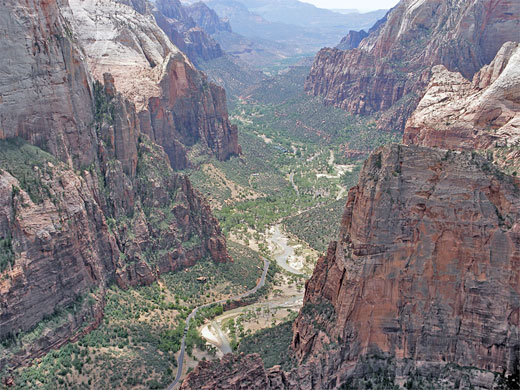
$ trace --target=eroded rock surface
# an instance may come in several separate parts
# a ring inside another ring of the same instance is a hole
[[[365,164],[358,185],[350,191],[341,226],[340,240],[331,246],[327,255],[320,260],[306,288],[305,303],[320,305],[328,302],[334,306],[334,326],[325,318],[317,320],[327,331],[326,338],[337,338],[344,347],[345,359],[354,362],[364,355],[376,352],[389,354],[399,360],[410,359],[416,362],[446,362],[500,372],[516,372],[519,363],[520,339],[520,282],[520,227],[519,223],[520,201],[519,183],[515,178],[504,176],[485,159],[471,154],[392,145],[375,152]],[[298,356],[303,357],[320,351],[324,338],[318,327],[303,321],[302,313],[295,324],[293,345]]]
[[[0,205],[1,236],[10,238],[13,255],[12,265],[2,270],[3,277],[0,283],[0,312],[1,336],[18,331],[27,331],[46,315],[51,315],[57,306],[68,304],[91,287],[104,285],[116,269],[119,253],[114,237],[110,235],[102,211],[89,190],[86,181],[50,157],[34,162],[35,183],[45,188],[49,195],[38,199],[32,198],[21,183],[7,171],[3,171],[0,177]],[[29,156],[39,152],[34,147]]]
[[[132,8],[147,10],[147,2],[134,0],[126,4],[114,2],[71,2],[72,10],[66,1],[49,1],[24,4],[7,1],[7,11],[0,14],[3,36],[0,45],[8,55],[0,58],[2,69],[9,77],[1,77],[0,122],[0,170],[0,336],[2,341],[16,339],[17,334],[31,330],[45,317],[64,310],[66,314],[58,325],[37,333],[30,345],[17,345],[16,351],[4,347],[0,352],[0,369],[18,366],[91,330],[100,323],[103,313],[105,287],[113,281],[124,287],[151,283],[162,273],[186,267],[207,256],[217,262],[229,261],[225,240],[208,204],[192,186],[188,178],[173,171],[187,164],[186,150],[197,143],[206,151],[225,159],[236,145],[236,128],[231,128],[228,121],[223,90],[210,85],[156,25],[153,16],[144,16]],[[170,145],[177,145],[182,153],[172,153]],[[168,118],[178,122],[167,123]]]
[[[89,164],[95,159],[95,141],[91,134],[92,112],[92,94],[86,65],[81,60],[81,50],[70,38],[70,27],[58,10],[60,6],[64,6],[61,1],[51,0],[43,2],[36,0],[22,3],[15,0],[6,0],[2,6],[3,10],[0,14],[0,50],[2,54],[0,58],[0,139],[15,137],[21,137],[49,151],[64,160],[84,166]]]
[[[350,190],[342,222],[339,240],[330,244],[327,254],[319,260],[312,277],[307,283],[303,307],[293,326],[293,349],[300,366],[284,373],[277,367],[261,371],[256,356],[225,359],[219,363],[203,363],[186,379],[182,389],[193,389],[221,378],[215,388],[233,388],[236,379],[265,384],[265,389],[307,389],[372,388],[376,385],[409,387],[503,389],[513,388],[519,375],[520,349],[520,183],[516,178],[504,175],[479,155],[413,146],[389,145],[374,152],[364,165],[358,185]],[[217,376],[220,369],[230,374]]]
[[[264,368],[263,363],[259,356],[255,354],[249,355],[242,354],[238,355],[227,354],[220,361],[214,362],[205,361],[200,363],[193,372],[188,375],[182,385],[180,390],[204,389],[202,390],[231,389],[265,390],[284,389],[283,383],[279,383],[281,376],[281,371],[275,368],[272,373],[267,373]]]
[[[199,26],[206,32],[212,35],[221,32],[232,32],[232,30],[229,21],[220,19],[220,18],[214,10],[208,7],[205,3],[201,1],[190,5],[186,7],[187,13],[195,22]]]
[[[96,1],[92,0],[70,0],[71,12],[66,14],[87,54],[87,61],[92,72],[97,80],[103,80],[103,74],[109,72],[113,77],[116,88],[126,98],[135,103],[142,131],[150,136],[153,141],[163,146],[174,169],[183,169],[188,165],[187,151],[197,143],[221,160],[240,152],[236,127],[230,124],[227,113],[225,91],[221,88],[209,82],[204,74],[196,70],[188,59],[170,40],[158,26],[151,14],[141,14],[128,5],[109,0]]]
[[[350,31],[340,42],[336,47],[337,49],[344,50],[350,50],[354,49],[358,47],[362,40],[368,36],[368,33],[363,30],[359,31]]]
[[[504,42],[519,40],[520,20],[520,2],[509,0],[483,0],[459,1],[435,0],[431,1],[403,0],[389,12],[385,21],[360,43],[357,49],[345,51],[327,48],[319,51],[305,86],[308,93],[324,96],[325,103],[340,107],[352,113],[362,115],[380,113],[379,126],[385,129],[403,130],[406,121],[415,108],[428,82],[432,66],[441,64],[451,71],[457,71],[469,79],[485,65],[491,62]]]
[[[426,91],[417,108],[407,122],[403,139],[403,143],[457,150],[491,149],[501,157],[498,164],[506,168],[517,167],[520,159],[516,146],[520,140],[520,43],[505,43],[493,61],[475,74],[472,81],[467,80],[459,73],[449,71],[442,65],[434,67],[432,77]]]

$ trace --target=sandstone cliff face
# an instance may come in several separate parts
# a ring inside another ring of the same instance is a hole
[[[237,137],[237,128],[231,125],[228,118],[224,90],[208,82],[206,76],[195,69],[186,57],[171,42],[155,22],[152,15],[142,15],[129,6],[110,0],[97,1],[91,0],[82,1],[72,0],[70,12],[65,13],[86,53],[86,59],[96,80],[103,80],[103,73],[111,73],[114,78],[115,87],[126,98],[136,104],[141,130],[155,142],[163,146],[174,169],[183,169],[188,165],[187,151],[196,144],[200,144],[203,148],[222,160],[240,152]]]
[[[115,280],[122,288],[151,283],[161,274],[189,266],[207,255],[217,262],[229,261],[225,240],[207,202],[194,190],[186,177],[175,173],[164,150],[140,132],[134,106],[117,93],[109,75],[105,75],[106,86],[95,84],[96,107],[94,132],[99,138],[97,159],[88,169],[78,173],[45,152],[22,141],[5,141],[0,146],[1,183],[3,204],[0,211],[0,257],[3,261],[0,268],[0,322],[2,339],[31,329],[41,320],[95,289],[99,304],[83,308],[60,329],[44,335],[13,356],[4,350],[0,355],[0,366],[23,364],[85,331],[99,322],[102,315],[104,291],[107,284]]]
[[[520,108],[520,44],[510,42],[503,45],[492,62],[474,75],[472,82],[466,79],[459,73],[449,72],[442,64],[433,68],[433,74],[426,91],[417,108],[407,122],[403,139],[403,143],[457,150],[489,149],[494,151],[500,165],[509,170],[516,169],[520,161],[516,146],[519,142]]]
[[[5,46],[12,58],[0,58],[13,77],[3,79],[0,112],[2,135],[0,146],[0,338],[4,341],[19,333],[32,329],[44,318],[72,304],[77,310],[65,316],[59,326],[40,334],[28,345],[18,345],[17,353],[3,347],[0,351],[0,369],[25,363],[97,326],[102,316],[105,286],[114,281],[123,287],[153,282],[160,274],[191,265],[206,255],[217,262],[229,260],[223,235],[207,203],[186,178],[172,170],[178,161],[169,157],[164,148],[153,141],[158,139],[151,125],[152,119],[140,121],[152,99],[160,110],[163,88],[167,89],[166,99],[181,116],[183,133],[169,133],[183,149],[188,126],[200,124],[199,137],[208,134],[204,140],[220,158],[225,158],[225,137],[220,142],[210,136],[219,136],[227,121],[223,92],[201,83],[205,80],[167,39],[150,16],[148,29],[141,16],[126,5],[113,3],[115,11],[111,14],[101,3],[92,16],[106,28],[99,44],[100,62],[95,62],[88,54],[94,47],[82,48],[75,36],[79,22],[87,35],[92,25],[76,7],[73,13],[66,2],[33,3],[34,8],[23,7],[17,3],[7,3],[9,12],[0,16],[10,20],[1,27],[7,28]],[[117,91],[117,77],[103,72],[107,69],[115,70],[124,92]],[[42,53],[31,50],[39,45],[48,45]],[[115,17],[113,25],[106,22],[106,16]],[[206,122],[224,123],[216,129]],[[129,71],[130,79],[122,80],[125,71]],[[89,67],[83,62],[84,53],[89,61]],[[89,304],[78,304],[86,296]],[[89,68],[98,80],[93,83]],[[118,31],[117,25],[127,26]],[[157,66],[150,66],[157,59]]]
[[[415,107],[422,92],[428,81],[431,67],[440,63],[452,71],[461,72],[464,77],[470,78],[484,65],[490,63],[502,45],[508,41],[519,41],[518,32],[520,28],[520,3],[508,0],[487,0],[457,1],[437,0],[431,1],[403,0],[386,16],[386,21],[361,42],[357,49],[346,51],[325,48],[318,53],[305,87],[310,94],[324,96],[326,104],[335,105],[355,114],[383,113],[379,123],[382,128],[402,130],[406,121]]]
[[[387,353],[399,360],[411,359],[415,362],[450,363],[500,372],[513,372],[518,369],[520,345],[520,268],[519,182],[510,177],[503,176],[485,160],[477,156],[415,147],[391,145],[373,154],[365,164],[358,185],[350,191],[342,222],[340,239],[319,262],[306,288],[305,303],[320,304],[324,300],[333,304],[335,316],[334,326],[325,318],[318,318],[328,331],[327,337],[340,339],[346,361],[357,361],[361,356],[372,353]],[[303,357],[319,351],[323,338],[318,327],[303,321],[301,313],[295,324],[293,345],[298,356]]]
[[[17,365],[29,363],[32,358],[37,357],[90,330],[99,324],[103,314],[105,286],[113,277],[115,271],[120,265],[120,253],[114,238],[110,233],[103,211],[89,188],[88,182],[93,177],[87,172],[81,177],[64,164],[42,150],[20,141],[10,141],[0,142],[0,156],[2,171],[0,178],[0,240],[3,244],[0,250],[0,256],[4,261],[0,266],[0,338],[3,342],[32,329],[43,319],[52,317],[58,311],[73,305],[76,309],[54,327],[50,327],[26,345],[19,345],[14,355],[4,345],[0,350],[0,370],[7,365]]]
[[[115,240],[108,232],[108,228],[101,209],[88,188],[86,181],[64,165],[38,149],[22,143],[2,143],[2,158],[6,149],[16,154],[21,147],[26,158],[32,158],[34,164],[31,168],[35,187],[30,187],[13,176],[6,170],[2,171],[0,182],[1,204],[0,208],[1,238],[9,237],[12,255],[11,264],[0,270],[3,276],[0,283],[0,338],[15,332],[28,330],[44,317],[53,313],[56,307],[66,305],[91,287],[104,286],[116,268],[119,255]],[[36,196],[37,186],[46,192]],[[20,180],[29,181],[25,174]],[[31,197],[26,188],[32,189]]]
[[[219,160],[225,160],[231,156],[240,154],[241,150],[238,144],[238,128],[229,122],[224,89],[209,82],[204,74],[197,71],[183,58],[176,56],[175,58],[171,58],[166,66],[166,75],[160,83],[162,94],[149,100],[149,111],[140,113],[141,123],[147,125],[149,119],[152,138],[164,147],[169,157],[176,146],[168,144],[172,138],[182,143],[187,149],[199,143],[212,152]],[[145,127],[144,132],[149,130]]]
[[[339,241],[331,243],[327,255],[319,260],[312,277],[307,283],[303,307],[293,326],[293,349],[301,365],[287,373],[276,367],[261,371],[257,357],[226,357],[219,363],[203,363],[183,383],[183,390],[202,388],[207,383],[221,389],[234,388],[238,380],[272,389],[307,389],[373,388],[373,383],[386,384],[386,389],[407,384],[407,388],[455,388],[506,389],[512,387],[500,377],[519,376],[520,361],[520,180],[502,174],[485,159],[471,153],[443,151],[414,146],[390,145],[373,153],[363,167],[358,185],[350,190],[342,221]]]
[[[178,47],[196,64],[218,58],[223,56],[224,52],[218,43],[209,35],[221,29],[227,30],[231,26],[220,21],[215,12],[202,3],[198,3],[191,6],[185,6],[181,4],[179,0],[159,0],[155,2],[155,7],[153,14],[158,24],[177,47]]]
[[[81,60],[81,51],[69,37],[70,27],[58,11],[62,1],[29,1],[23,4],[14,0],[9,0],[3,3],[3,11],[0,16],[0,33],[3,38],[0,41],[0,67],[2,74],[0,81],[0,138],[21,137],[49,151],[64,160],[83,166],[90,164],[95,158],[95,141],[91,134],[92,112],[92,95],[89,85],[89,76],[85,65]]]

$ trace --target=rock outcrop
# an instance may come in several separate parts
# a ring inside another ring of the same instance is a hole
[[[215,362],[203,361],[187,376],[180,389],[183,390],[193,390],[198,389],[205,390],[228,389],[268,390],[285,389],[281,380],[283,374],[277,366],[268,373],[264,368],[263,363],[259,356],[255,354],[247,355],[242,354],[238,355],[226,354],[221,361]]]
[[[350,50],[354,49],[358,47],[362,40],[368,36],[368,33],[363,30],[359,31],[355,31],[351,30],[340,42],[336,47],[337,49],[344,50]]]
[[[158,24],[177,47],[178,47],[196,64],[206,61],[212,60],[223,56],[224,52],[221,47],[210,35],[222,28],[224,32],[231,29],[228,23],[221,22],[215,12],[208,8],[205,4],[201,3],[190,6],[185,6],[178,0],[159,0],[155,2],[153,14]],[[210,31],[206,30],[207,27]]]
[[[3,276],[0,283],[0,322],[1,326],[0,337],[16,332],[29,330],[45,316],[52,315],[56,307],[68,305],[91,287],[103,286],[115,271],[120,255],[114,237],[109,234],[107,224],[102,211],[88,187],[86,180],[76,175],[73,171],[44,152],[21,142],[1,141],[2,159],[17,155],[32,161],[33,166],[28,167],[28,172],[20,175],[12,164],[24,164],[23,159],[2,162],[3,171],[0,177],[0,237],[9,240],[11,262],[1,270]]]
[[[520,28],[520,2],[508,0],[483,0],[459,1],[436,0],[432,1],[402,0],[386,17],[385,21],[360,43],[357,49],[345,51],[327,48],[319,51],[305,86],[308,93],[324,96],[325,103],[340,107],[354,114],[366,115],[380,113],[379,127],[389,130],[403,130],[406,121],[415,108],[422,93],[428,82],[432,65],[444,65],[449,71],[457,71],[470,80],[481,67],[491,62],[502,45],[508,41],[517,41]]]
[[[366,354],[388,354],[399,361],[409,359],[417,364],[444,365],[448,363],[498,372],[517,372],[520,359],[520,267],[519,182],[514,178],[503,175],[486,160],[476,155],[416,147],[391,145],[374,153],[364,165],[358,185],[350,191],[342,222],[339,242],[331,244],[327,255],[320,260],[306,289],[304,306],[330,304],[334,307],[334,321],[318,315],[313,323],[304,320],[304,309],[295,323],[293,345],[299,358],[322,352],[322,345],[330,339],[339,341],[345,361],[356,362]]]
[[[0,44],[8,55],[0,57],[0,63],[10,77],[0,78],[0,135],[0,207],[0,338],[5,346],[21,332],[33,331],[45,317],[62,315],[57,323],[34,335],[30,344],[0,350],[0,370],[29,362],[33,358],[78,337],[99,324],[103,314],[105,288],[112,281],[123,287],[152,283],[160,274],[191,265],[204,256],[220,262],[229,261],[225,240],[208,204],[192,186],[188,178],[173,169],[187,165],[186,150],[197,144],[222,159],[237,151],[236,130],[228,124],[224,91],[208,83],[156,25],[152,15],[144,16],[130,7],[148,7],[148,2],[134,0],[127,4],[112,2],[71,2],[51,0],[23,5],[18,2],[6,2],[8,12],[0,14],[3,37]]]
[[[485,149],[495,152],[496,160],[500,166],[511,171],[516,170],[520,163],[520,155],[516,146],[520,140],[520,44],[508,42],[501,48],[492,62],[475,74],[472,81],[467,80],[459,73],[449,71],[442,65],[434,66],[432,77],[426,91],[417,108],[407,122],[403,139],[403,143],[457,150],[468,150]]]
[[[221,160],[240,152],[236,127],[230,124],[228,117],[224,90],[208,81],[205,75],[195,69],[189,61],[160,29],[149,14],[142,15],[129,6],[110,0],[97,1],[91,0],[70,0],[71,12],[65,13],[86,53],[86,58],[93,75],[98,80],[103,80],[103,73],[110,73],[114,78],[115,87],[128,99],[135,103],[142,131],[164,148],[174,169],[183,169],[188,165],[187,151],[197,143]]]
[[[286,373],[277,367],[261,371],[256,357],[226,358],[219,363],[203,364],[186,379],[182,389],[194,389],[215,379],[220,368],[228,373],[216,388],[231,388],[236,378],[253,383],[262,383],[266,389],[304,389],[373,388],[378,385],[412,388],[458,388],[503,389],[516,388],[520,370],[520,180],[503,174],[485,159],[476,154],[402,145],[389,145],[374,152],[364,165],[358,185],[350,190],[342,222],[339,240],[330,244],[327,254],[319,260],[312,277],[307,283],[303,307],[293,326],[293,349],[300,366]]]
[[[177,47],[196,65],[221,57],[225,54],[220,45],[210,36],[217,31],[231,31],[230,24],[220,20],[214,11],[209,8],[203,3],[197,3],[190,5],[184,5],[178,0],[163,0],[151,2],[148,0],[114,0],[122,4],[125,4],[131,7],[139,13],[145,16],[153,15],[157,23],[173,43]]]

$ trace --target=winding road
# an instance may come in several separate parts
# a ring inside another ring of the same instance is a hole
[[[260,288],[264,286],[266,277],[270,263],[267,259],[263,258],[262,259],[264,263],[264,267],[262,275],[256,286],[252,289],[242,294],[229,298],[209,303],[196,307],[189,315],[186,320],[186,326],[184,330],[183,338],[181,343],[181,347],[178,359],[178,368],[176,376],[173,382],[168,386],[166,390],[173,390],[175,386],[179,383],[181,378],[184,360],[185,350],[185,339],[189,328],[189,324],[191,320],[196,315],[197,311],[203,308],[211,306],[211,305],[224,303],[228,301],[233,301],[241,299],[251,295],[257,292]]]
[[[291,172],[289,175],[289,180],[293,188],[297,194],[298,197],[300,197],[299,189],[297,185],[294,182],[294,172]]]

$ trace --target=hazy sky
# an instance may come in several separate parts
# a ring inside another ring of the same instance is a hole
[[[313,4],[321,8],[353,9],[358,9],[363,11],[381,9],[387,9],[392,7],[400,1],[398,0],[361,0],[363,1],[355,0],[299,0],[301,1]]]

